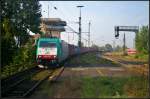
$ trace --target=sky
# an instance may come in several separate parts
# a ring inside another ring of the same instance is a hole
[[[75,6],[81,5],[85,6],[81,9],[81,13],[82,19],[81,18],[82,28],[82,42],[84,42],[84,45],[88,45],[85,39],[89,39],[86,32],[88,32],[88,26],[89,20],[91,23],[90,31],[91,35],[91,41],[95,44],[99,46],[103,46],[108,43],[114,46],[120,45],[121,47],[123,44],[123,34],[125,33],[126,35],[126,46],[129,48],[133,48],[135,47],[134,42],[135,34],[134,32],[120,32],[120,36],[117,40],[114,36],[115,31],[114,30],[114,26],[138,26],[140,27],[144,25],[149,25],[149,2],[147,1],[40,1],[41,6],[42,4],[41,10],[43,19],[48,17],[48,4],[49,6],[49,18],[61,18],[61,20],[66,21],[68,26],[72,27],[77,33],[78,31],[79,24],[75,23],[79,21],[79,10],[80,9]],[[78,39],[78,35],[71,32],[70,31],[70,34],[68,29],[66,29],[66,31],[61,33],[61,39],[62,39],[71,44],[73,44],[77,45]],[[53,8],[57,6],[57,10]]]

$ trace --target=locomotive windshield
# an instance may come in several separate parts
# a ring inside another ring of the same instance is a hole
[[[56,47],[56,43],[49,42],[45,41],[41,41],[39,45],[39,47],[51,47],[49,48],[53,47]]]

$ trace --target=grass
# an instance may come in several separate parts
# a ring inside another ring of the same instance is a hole
[[[68,97],[88,98],[136,98],[141,97],[139,98],[144,98],[148,97],[148,80],[146,77],[140,76],[134,76],[130,77],[91,77],[67,77],[59,81],[52,84],[49,82],[48,81],[43,84],[42,85],[39,89],[39,91],[34,94],[35,96],[50,97],[54,97],[58,95],[59,95],[62,97]]]
[[[41,80],[50,74],[50,71],[48,70],[44,70],[46,71],[42,71],[34,75],[32,75],[34,76],[30,78],[33,80]]]
[[[73,97],[90,98],[122,98],[143,97],[148,97],[148,79],[144,76],[145,77],[141,76],[121,77],[93,77],[95,78],[89,77],[74,77],[70,76],[72,77],[68,77],[62,78],[59,82],[51,84],[49,83],[51,82],[47,82],[43,84],[42,83],[41,89],[38,93],[38,95],[44,94],[43,95],[43,96],[52,97],[56,95],[60,94],[60,96],[69,97],[69,96],[73,98]],[[105,59],[97,58],[95,53],[89,53],[87,54],[81,55],[80,57],[76,57],[73,59],[72,59],[70,63],[77,64],[77,63],[96,64],[109,63],[113,64],[114,63],[110,61]],[[133,55],[132,57],[134,57]]]
[[[12,75],[16,75],[15,74],[23,71],[31,68],[36,66],[36,64],[32,63],[29,62],[29,63],[24,64],[26,63],[22,64],[14,64],[16,65],[12,64],[4,66],[1,70],[1,76],[2,80],[4,78],[6,78]]]
[[[139,53],[135,54],[130,54],[126,56],[125,55],[124,57],[122,52],[112,52],[110,53],[112,56],[116,56],[122,59],[129,60],[141,61],[146,62],[148,61],[148,54],[143,54]]]
[[[148,54],[137,54],[133,57],[136,58],[137,58],[144,61],[148,61]]]
[[[147,79],[143,77],[128,77],[124,78],[118,77],[119,78],[105,77],[99,77],[95,78],[85,77],[87,78],[83,78],[82,93],[81,97],[84,98],[119,98],[136,97],[144,97],[148,96],[148,79]]]
[[[94,65],[97,64],[95,65],[100,64],[103,65],[101,64],[113,65],[118,66],[118,64],[117,64],[112,61],[102,58],[97,57],[96,54],[97,53],[88,53],[83,55],[82,55],[78,57],[76,57],[72,59],[71,59],[69,63],[72,64],[83,64]]]

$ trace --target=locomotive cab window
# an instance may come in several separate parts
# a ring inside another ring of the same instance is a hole
[[[56,43],[49,42],[45,41],[41,41],[39,47],[56,47]]]

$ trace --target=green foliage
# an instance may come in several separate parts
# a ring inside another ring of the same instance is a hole
[[[111,45],[110,44],[106,44],[105,46],[105,50],[108,51],[113,51],[113,49]]]
[[[27,29],[28,29],[35,33],[41,33],[39,28],[40,22],[41,13],[40,9],[41,5],[40,6],[39,1],[35,0],[2,0],[1,3],[1,13],[2,11],[1,18],[1,39],[2,44],[1,42],[2,52],[1,50],[2,56],[2,67],[11,63],[12,63],[14,57],[15,57],[18,59],[18,64],[20,60],[21,61],[27,61],[28,57],[30,57],[26,54],[30,49],[26,49],[23,47],[28,41],[30,37],[29,38],[29,33],[27,33]],[[18,55],[19,53],[23,54],[19,56]],[[16,56],[17,56],[19,57],[17,58]]]
[[[10,64],[3,67],[2,70],[2,78],[5,77],[12,75],[16,73],[32,67],[35,66],[35,60],[36,54],[35,47],[32,46],[33,43],[31,38],[26,45],[17,50],[13,57],[12,62],[11,64],[10,62]]]
[[[118,64],[114,63],[114,62],[103,58],[98,56],[100,54],[96,53],[88,53],[81,55],[77,57],[72,58],[68,63],[71,64],[75,64],[73,65],[80,64],[92,66],[102,65],[106,65],[117,66],[115,67],[120,66]]]
[[[98,47],[98,49],[102,51],[106,51],[110,52],[113,51],[112,45],[110,44],[105,44],[105,46]]]
[[[136,47],[136,49],[137,49],[139,53],[148,54],[149,44],[148,40],[149,36],[148,37],[149,33],[149,29],[148,26],[143,26],[140,30],[140,31],[136,33],[135,43]]]
[[[96,97],[100,98],[104,97],[103,98],[115,96],[118,94],[121,95],[123,94],[122,89],[123,83],[124,85],[125,79],[123,78],[117,78],[105,77],[97,78],[99,77],[92,79],[94,78],[87,77],[89,78],[84,78],[83,81],[84,81],[83,84],[83,97],[85,98],[89,98],[91,97],[96,98]]]
[[[133,57],[139,59],[146,61],[148,61],[148,54],[138,53]]]
[[[123,51],[123,48],[121,46],[117,45],[115,48],[115,51],[119,52]]]
[[[144,76],[141,76],[137,77],[129,77],[127,80],[126,84],[123,86],[124,94],[127,94],[128,96],[137,97],[148,97],[149,93],[148,87],[149,87],[148,81],[148,77]]]
[[[1,29],[2,34],[1,39],[1,50],[2,56],[1,54],[2,58],[2,67],[7,64],[9,63],[7,62],[12,62],[12,58],[16,49],[16,44],[15,43],[13,29],[12,30],[13,26],[12,24],[11,24],[9,19],[8,18],[4,18],[4,20],[1,24],[1,27],[2,31]]]
[[[148,78],[142,76],[140,77],[136,76],[132,76],[132,77],[101,77],[94,77],[96,78],[86,77],[82,78],[83,83],[82,86],[82,95],[81,93],[82,98],[121,98],[138,97],[147,97],[148,95]]]
[[[27,34],[27,29],[28,29],[35,33],[39,32],[40,28],[39,30],[40,19],[41,15],[39,2],[36,0],[2,0],[1,3],[1,12],[2,10],[1,19],[1,41],[1,45],[2,51],[1,49],[2,57],[2,76],[5,77],[6,77],[13,74],[31,67],[35,65],[32,64],[35,62],[35,49],[36,48],[32,47],[33,42],[30,41],[30,38],[28,32]]]
[[[92,43],[92,47],[98,49],[99,47],[97,45],[93,44]]]
[[[20,48],[16,53],[16,54],[13,59],[13,64],[20,64],[33,63],[35,62],[35,54],[36,50],[35,52],[35,47],[32,46],[32,39],[30,39],[28,43],[27,42],[25,46]]]

